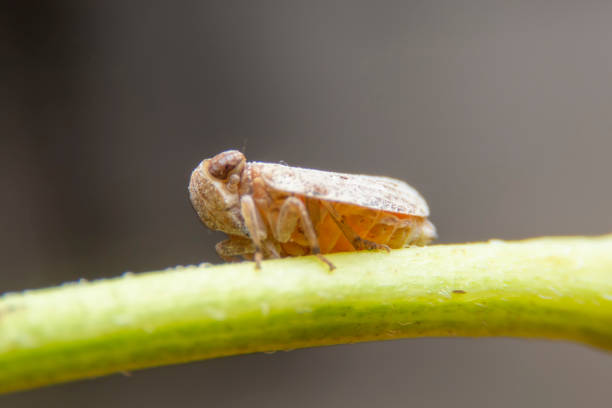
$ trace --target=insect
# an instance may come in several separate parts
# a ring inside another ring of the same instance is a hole
[[[435,227],[427,218],[429,214],[427,203],[415,189],[401,181],[385,177],[336,173],[261,162],[247,162],[241,151],[229,150],[201,162],[191,175],[189,186],[190,200],[200,219],[211,229],[225,232],[229,238],[216,244],[216,252],[225,260],[235,260],[237,256],[255,260],[258,269],[262,259],[315,254],[333,270],[335,266],[321,254],[369,249],[399,248],[410,245],[425,245],[436,237]]]

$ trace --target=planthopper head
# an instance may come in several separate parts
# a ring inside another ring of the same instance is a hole
[[[241,152],[234,150],[229,150],[218,154],[212,158],[202,161],[192,173],[189,185],[190,200],[202,222],[211,229],[237,235],[245,235],[244,221],[240,213],[240,197],[238,192],[242,174],[246,166],[246,158]]]

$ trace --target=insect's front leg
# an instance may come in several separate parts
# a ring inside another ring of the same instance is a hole
[[[303,202],[298,198],[291,196],[284,201],[280,209],[276,224],[273,228],[274,233],[277,240],[282,243],[287,242],[295,229],[298,219],[301,220],[302,227],[308,243],[311,248],[313,253],[329,266],[330,270],[336,269],[334,265],[320,253],[320,249],[317,236],[308,212]]]
[[[230,236],[230,238],[216,244],[215,248],[218,255],[226,261],[235,261],[237,256],[243,256],[255,253],[255,247],[252,240],[246,237],[234,236]]]
[[[244,220],[250,237],[255,248],[254,255],[254,259],[256,263],[256,268],[260,269],[263,256],[262,251],[262,243],[266,240],[267,236],[266,228],[255,205],[253,198],[249,195],[243,195],[240,200],[241,208],[241,214]]]

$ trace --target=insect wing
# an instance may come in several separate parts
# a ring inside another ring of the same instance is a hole
[[[346,174],[309,169],[285,166],[277,164],[255,162],[250,165],[258,167],[259,173],[266,184],[273,189],[286,192],[329,201],[356,205],[368,208],[409,215],[425,217],[429,216],[429,210],[426,202],[416,190],[402,181],[385,177]]]

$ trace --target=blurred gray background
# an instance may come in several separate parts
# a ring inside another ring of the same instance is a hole
[[[610,175],[612,171],[612,1],[350,1],[260,2],[209,1],[189,2],[56,2],[4,4],[0,19],[0,138],[0,209],[0,292],[42,287],[82,278],[93,279],[205,261],[219,262],[212,245],[223,235],[207,231],[194,215],[187,198],[187,177],[200,160],[229,148],[245,148],[249,160],[274,161],[330,170],[388,175],[407,180],[427,197],[442,242],[521,238],[541,235],[606,233],[612,231]],[[131,377],[113,376],[0,397],[1,407],[231,407],[335,407],[339,406],[500,407],[609,407],[612,399],[612,359],[609,354],[569,343],[508,339],[411,339],[235,357],[135,372]]]

